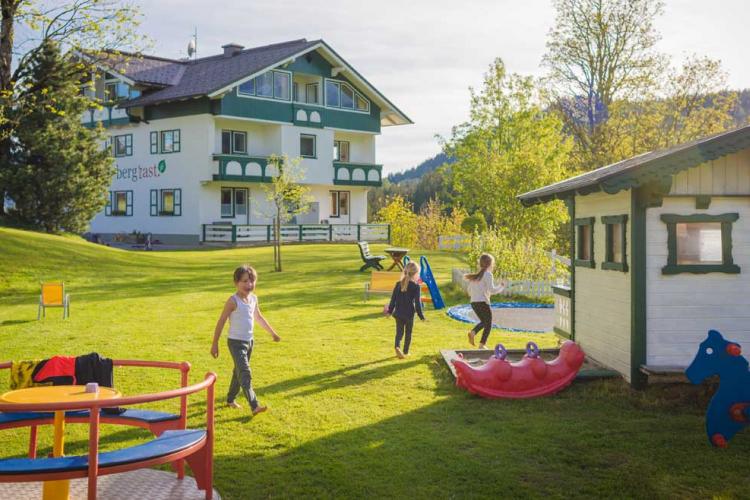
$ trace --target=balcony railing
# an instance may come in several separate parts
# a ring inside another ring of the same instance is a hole
[[[245,155],[213,154],[213,160],[218,162],[218,174],[213,174],[213,180],[218,181],[264,182],[269,183],[277,174],[275,165],[269,163],[269,157],[257,157]]]
[[[390,224],[304,224],[302,225],[281,225],[281,238],[283,242],[334,242],[351,241],[390,242]],[[273,241],[273,226],[257,224],[247,225],[217,224],[206,224],[202,225],[203,242],[243,243],[269,243]]]
[[[333,161],[334,175],[333,185],[373,186],[378,187],[382,185],[382,165]]]
[[[293,114],[293,125],[311,127],[322,128],[324,123],[325,110],[322,106],[308,105],[296,102],[292,104]]]

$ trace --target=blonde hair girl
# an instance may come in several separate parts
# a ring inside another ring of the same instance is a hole
[[[401,278],[394,286],[390,302],[387,308],[387,313],[392,314],[396,321],[395,351],[398,358],[403,358],[409,353],[414,317],[416,313],[423,322],[425,320],[421,306],[420,287],[417,283],[420,270],[418,265],[414,262],[409,262],[404,268]],[[402,352],[399,344],[404,337],[404,349]]]

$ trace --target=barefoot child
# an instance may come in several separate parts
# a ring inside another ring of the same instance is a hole
[[[254,344],[253,330],[255,320],[271,334],[275,342],[282,340],[262,315],[258,305],[258,300],[254,292],[257,280],[257,274],[253,267],[244,265],[237,268],[234,272],[234,281],[236,288],[236,293],[229,297],[216,325],[210,354],[216,359],[219,354],[218,341],[228,318],[230,323],[228,338],[228,348],[233,360],[234,367],[227,397],[227,405],[234,408],[242,407],[234,400],[241,389],[250,406],[253,416],[266,410],[266,406],[260,405],[252,388],[252,378],[249,363]]]
[[[479,319],[479,323],[474,328],[468,332],[468,340],[471,345],[475,345],[475,335],[480,329],[484,329],[479,346],[480,349],[484,349],[490,333],[492,325],[492,315],[490,305],[490,296],[499,293],[505,289],[505,283],[503,282],[496,286],[493,281],[492,272],[495,264],[494,259],[491,255],[484,253],[479,258],[478,264],[479,269],[477,273],[464,275],[464,279],[468,281],[468,290],[470,297],[471,307]]]
[[[405,266],[401,280],[395,284],[390,303],[387,310],[388,314],[392,314],[396,320],[395,350],[397,357],[404,358],[409,352],[415,312],[423,322],[425,320],[422,309],[420,297],[420,287],[416,281],[419,276],[419,266],[414,262],[410,262]],[[401,339],[405,336],[403,353],[400,348]]]

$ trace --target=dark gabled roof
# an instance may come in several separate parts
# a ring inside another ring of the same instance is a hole
[[[242,50],[230,57],[219,55],[191,60],[180,61],[148,56],[133,57],[129,54],[112,54],[113,69],[124,67],[122,75],[139,83],[147,84],[155,84],[164,88],[144,93],[141,97],[123,102],[118,106],[124,108],[149,105],[207,95],[246,76],[279,62],[295,54],[310,48],[320,42],[301,39],[292,41]]]
[[[520,195],[517,198],[526,206],[547,202],[556,199],[565,199],[575,195],[601,191],[612,194],[621,190],[640,186],[649,182],[667,181],[674,173],[694,167],[703,163],[750,147],[750,125],[702,138],[665,149],[645,153]]]

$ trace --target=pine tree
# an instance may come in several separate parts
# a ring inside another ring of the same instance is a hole
[[[80,84],[85,75],[84,67],[74,60],[62,54],[58,45],[48,40],[20,76],[16,103],[8,113],[15,126],[11,153],[3,170],[9,172],[5,186],[15,205],[9,216],[18,223],[52,232],[82,232],[88,229],[90,219],[105,206],[107,189],[115,172],[108,150],[102,148],[104,137],[103,130],[86,128],[79,117],[91,106],[90,100],[80,94]]]

